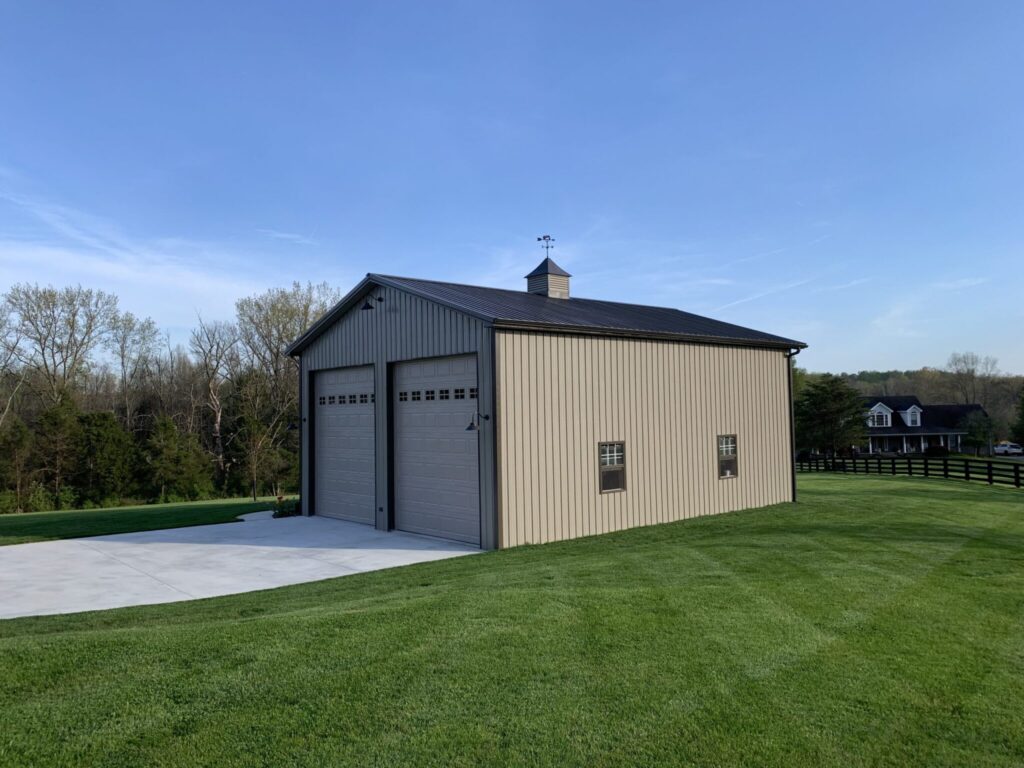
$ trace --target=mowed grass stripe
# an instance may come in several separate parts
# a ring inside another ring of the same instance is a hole
[[[0,702],[6,715],[0,762],[13,765],[640,765],[1018,765],[1024,762],[1024,497],[1016,491],[925,480],[802,476],[800,503],[273,590],[197,602],[0,622]]]

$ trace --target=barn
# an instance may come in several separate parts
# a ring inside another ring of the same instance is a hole
[[[300,363],[302,485],[304,512],[465,542],[488,549],[554,541],[781,502],[794,498],[790,360],[805,344],[677,310],[570,297],[570,275],[547,257],[528,277],[525,292],[370,274],[289,347]]]

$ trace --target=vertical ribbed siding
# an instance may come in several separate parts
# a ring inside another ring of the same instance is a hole
[[[489,414],[494,398],[492,328],[482,321],[393,288],[377,287],[368,295],[374,310],[361,310],[362,302],[338,320],[301,353],[301,385],[306,393],[312,371],[371,364],[375,367],[376,470],[377,528],[387,528],[390,484],[388,473],[388,425],[389,421],[388,366],[392,363],[414,359],[476,353],[481,408]],[[481,420],[480,437],[481,545],[486,549],[496,547],[494,421]],[[315,501],[310,491],[310,466],[304,457],[302,470],[303,499],[313,499],[312,508],[315,513]],[[313,456],[309,444],[311,429],[305,429],[302,442],[303,457]],[[307,424],[310,416],[308,404],[303,403],[303,417]]]
[[[501,331],[496,334],[498,421],[500,547],[545,542],[789,501],[790,463],[786,357],[779,351],[656,341]],[[598,490],[598,442],[626,442],[626,491],[601,494]],[[718,479],[717,436],[736,433],[739,453],[739,477],[729,480]]]

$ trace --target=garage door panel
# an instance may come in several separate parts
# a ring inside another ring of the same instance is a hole
[[[394,395],[395,500],[396,526],[400,529],[480,544],[478,457],[478,432],[466,430],[477,410],[476,356],[461,356],[403,363],[396,365]]]
[[[375,522],[376,495],[374,375],[372,366],[316,372],[314,381],[315,491],[315,512],[320,515],[371,524]]]

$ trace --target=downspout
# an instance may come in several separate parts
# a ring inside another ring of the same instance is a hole
[[[795,438],[795,417],[793,397],[793,366],[792,359],[800,353],[800,348],[795,348],[784,354],[787,362],[787,386],[789,406],[790,438],[791,486],[792,499],[793,503],[797,501],[797,484],[796,461]]]

